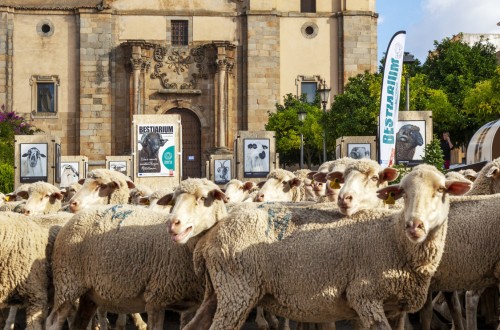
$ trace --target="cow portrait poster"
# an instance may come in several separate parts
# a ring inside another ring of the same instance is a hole
[[[78,182],[79,178],[79,162],[61,162],[60,165],[61,180],[60,184],[60,188],[64,188],[68,187],[72,184]]]
[[[43,181],[47,182],[47,166],[48,162],[47,153],[48,147],[47,143],[20,143],[20,174],[20,183],[31,183],[39,181]]]
[[[399,120],[396,129],[396,142],[395,147],[396,155],[395,159],[397,164],[410,162],[417,163],[421,163],[424,155],[425,155],[424,150],[426,143],[426,124],[425,120]]]
[[[348,157],[355,159],[359,159],[366,158],[370,159],[371,155],[371,144],[367,143],[349,143],[347,144],[348,150]]]
[[[214,182],[217,184],[224,184],[228,183],[231,179],[231,160],[229,159],[215,159],[214,162],[215,173],[214,178]]]
[[[269,156],[270,148],[269,149],[270,144],[269,139],[244,139],[243,151],[244,157],[244,177],[253,178],[265,177],[269,174],[270,168],[270,154]]]
[[[175,175],[175,143],[174,126],[171,124],[144,124],[137,126],[137,155],[138,159],[137,164],[137,176],[141,177],[150,176],[168,176],[170,177]]]
[[[125,175],[127,175],[127,162],[125,161],[109,161],[109,165],[108,165],[110,170],[114,170],[119,172]]]

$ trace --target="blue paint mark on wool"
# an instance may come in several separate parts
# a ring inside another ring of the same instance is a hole
[[[122,224],[125,219],[132,213],[133,213],[133,210],[122,211],[118,211],[119,209],[123,207],[123,205],[116,205],[108,209],[104,212],[105,216],[110,210],[113,214],[111,217],[111,220],[116,220],[116,219],[120,220],[118,224],[118,227],[121,227]]]
[[[291,212],[289,212],[287,208],[283,206],[276,205],[276,203],[265,203],[257,207],[260,209],[267,209],[268,215],[268,226],[265,233],[268,238],[270,235],[271,230],[278,232],[278,240],[282,240],[286,230],[288,227],[292,216]],[[266,207],[272,205],[273,206],[268,208]]]

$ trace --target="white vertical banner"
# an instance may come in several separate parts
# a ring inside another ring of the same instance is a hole
[[[404,31],[398,31],[392,38],[388,46],[386,54],[381,94],[378,135],[379,137],[379,162],[382,167],[388,167],[394,165],[395,157],[395,144],[400,94],[401,78],[402,74],[406,32]]]

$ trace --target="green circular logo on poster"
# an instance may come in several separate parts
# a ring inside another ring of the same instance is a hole
[[[162,162],[165,167],[170,170],[174,170],[175,169],[174,160],[174,146],[171,146],[164,151],[162,155]]]

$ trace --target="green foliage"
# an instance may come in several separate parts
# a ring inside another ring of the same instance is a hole
[[[435,134],[431,142],[425,146],[424,151],[425,155],[423,157],[423,161],[427,164],[433,165],[444,173],[446,172],[444,168],[444,156],[440,144],[440,140]]]
[[[0,192],[7,193],[11,193],[14,189],[14,169],[13,165],[5,163],[0,163]]]
[[[411,172],[412,168],[413,167],[409,167],[404,163],[402,164],[396,164],[392,166],[393,168],[397,170],[399,174],[396,180],[390,182],[390,184],[398,184],[404,176],[410,172]]]
[[[500,67],[497,67],[492,78],[478,83],[467,94],[464,101],[464,112],[475,119],[475,126],[481,126],[486,123],[500,118]]]
[[[323,113],[319,106],[319,100],[312,104],[305,102],[305,97],[298,98],[288,93],[284,98],[284,105],[276,104],[276,113],[268,112],[269,118],[268,122],[265,126],[266,131],[276,131],[276,148],[280,155],[280,162],[284,165],[292,165],[300,162],[300,135],[302,132],[304,139],[304,160],[310,169],[312,164],[319,164],[322,151],[323,128],[321,124],[323,120]],[[307,113],[305,121],[303,123],[298,120],[298,112],[301,109]]]

